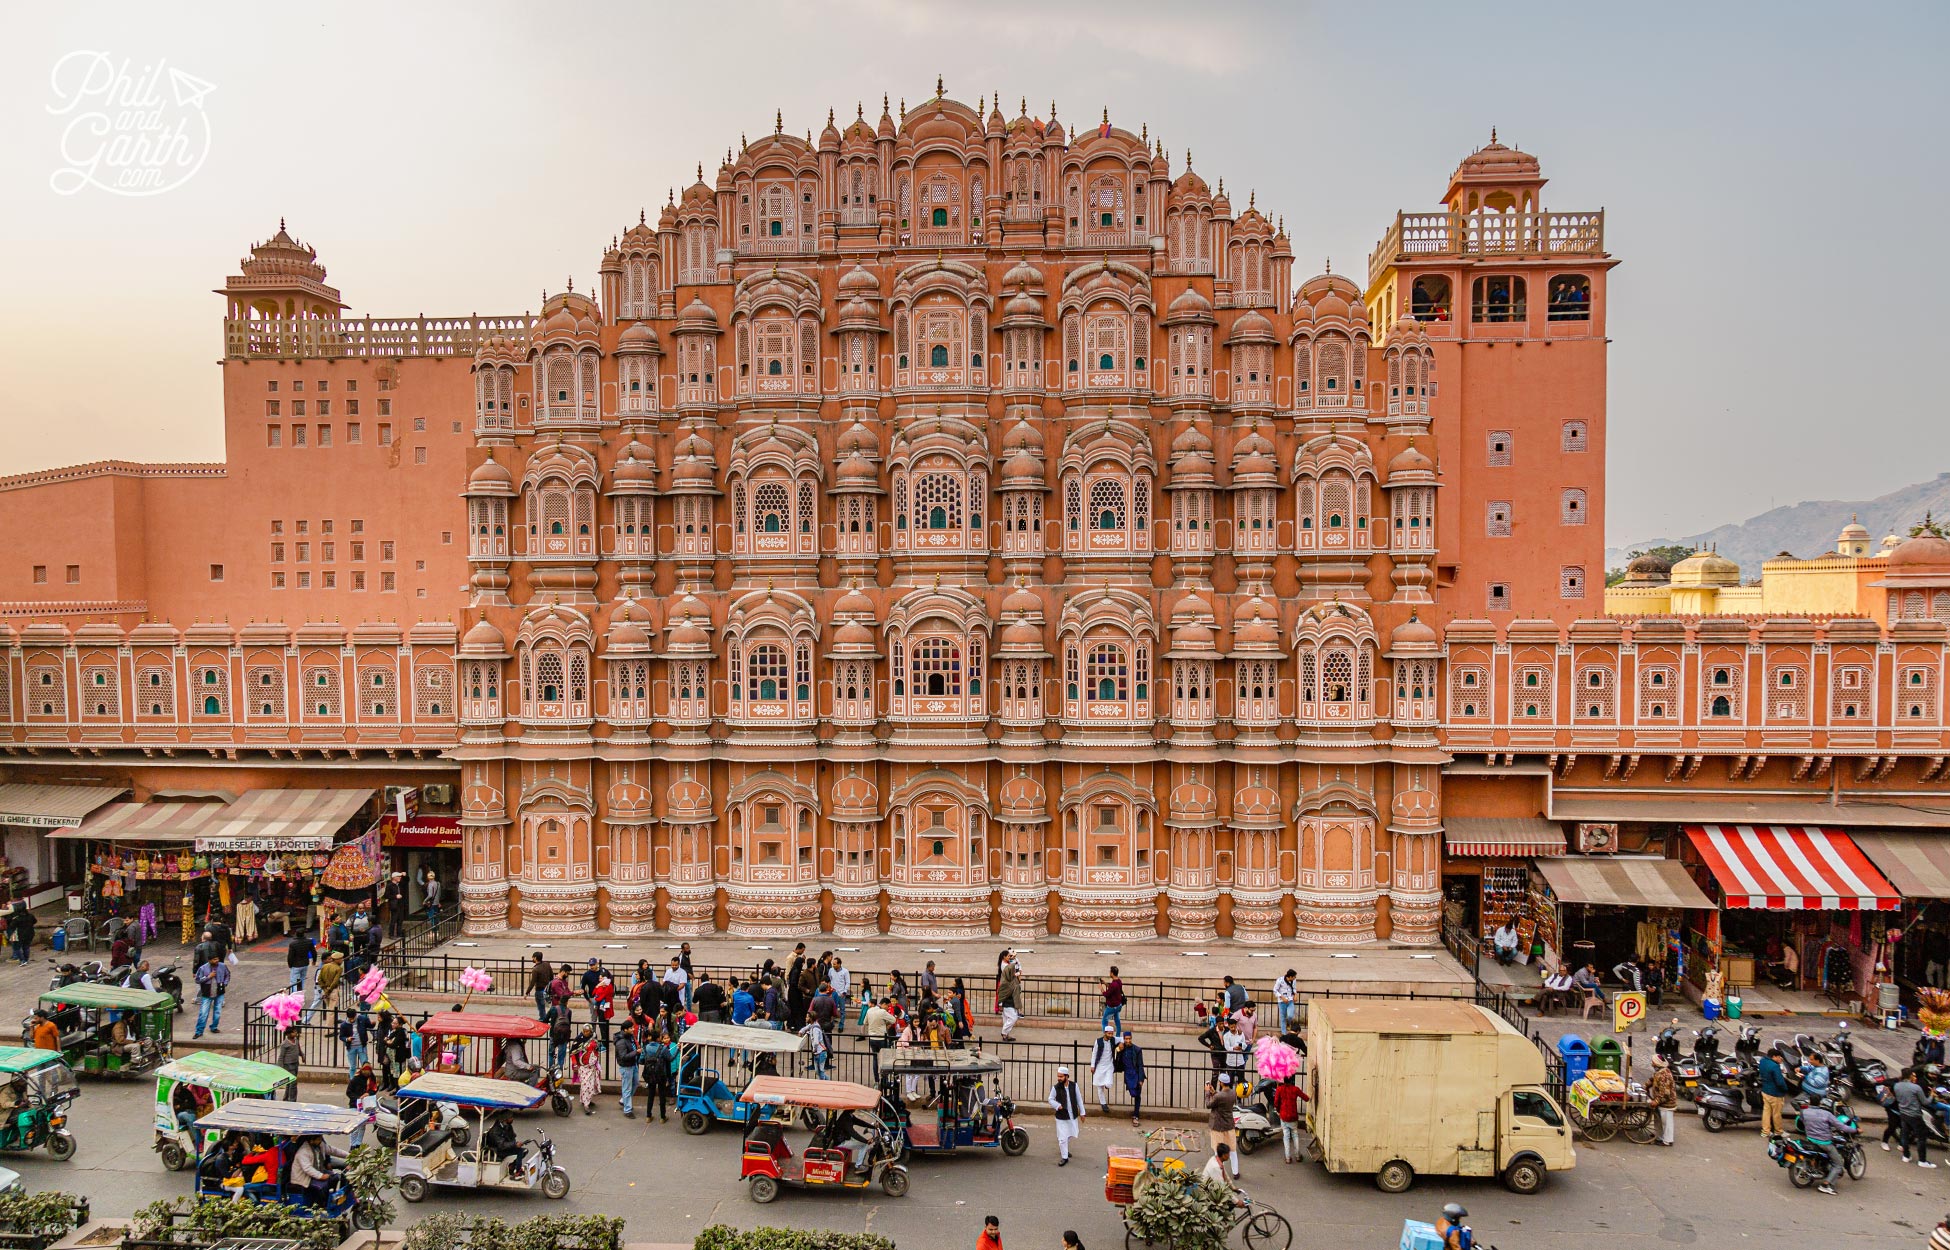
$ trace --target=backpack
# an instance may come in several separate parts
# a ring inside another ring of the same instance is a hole
[[[554,1012],[549,1031],[550,1041],[556,1043],[565,1043],[571,1040],[571,1025],[568,1013],[558,1007]]]

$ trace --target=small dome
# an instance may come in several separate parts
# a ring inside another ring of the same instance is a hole
[[[1212,611],[1211,605],[1195,591],[1183,597],[1174,607],[1171,614],[1171,620],[1174,625],[1184,621],[1211,615]]]
[[[1234,624],[1235,646],[1242,648],[1276,648],[1279,644],[1279,634],[1268,607],[1260,597],[1255,595],[1242,610],[1242,615]]]
[[[1016,423],[1005,432],[1002,443],[1003,452],[1025,451],[1042,452],[1045,446],[1043,436],[1036,426],[1025,417],[1019,417]]]
[[[1950,565],[1950,541],[1927,534],[1905,539],[1889,552],[1887,559],[1891,565]]]
[[[1394,456],[1389,462],[1387,469],[1387,478],[1392,479],[1399,475],[1420,474],[1433,473],[1435,466],[1432,460],[1418,449],[1412,439],[1408,446]]]
[[[1004,287],[1014,286],[1040,288],[1044,280],[1042,272],[1024,258],[1008,270],[1003,279]]]
[[[1231,343],[1250,342],[1265,342],[1270,343],[1276,341],[1271,322],[1258,311],[1249,309],[1238,318],[1234,323],[1227,341]]]
[[[874,606],[871,599],[856,584],[850,585],[846,592],[833,604],[834,616],[873,616]]]
[[[1671,571],[1672,584],[1680,586],[1734,586],[1739,584],[1739,565],[1712,551],[1703,549],[1673,565]]]
[[[468,484],[468,493],[479,493],[504,488],[511,492],[513,488],[513,477],[508,469],[496,461],[491,451],[486,460],[472,472]]]
[[[859,621],[846,621],[835,630],[832,636],[833,645],[836,650],[847,651],[870,651],[874,644],[873,631]]]
[[[1040,299],[1025,292],[1014,295],[1003,303],[1003,318],[1017,318],[1040,319],[1043,314],[1042,303]]]
[[[710,307],[696,296],[681,312],[678,321],[679,329],[699,329],[716,330],[719,324],[716,315]]]
[[[1174,438],[1170,446],[1173,453],[1183,453],[1195,451],[1208,452],[1212,447],[1211,439],[1194,423],[1188,423]]]
[[[488,657],[506,655],[506,640],[501,631],[483,616],[467,632],[461,641],[459,653],[464,656]]]
[[[1003,486],[1044,482],[1044,471],[1042,463],[1037,457],[1026,451],[1022,451],[1011,456],[1005,461],[1003,471]]]
[[[620,604],[612,615],[604,640],[604,652],[643,651],[648,649],[650,642],[649,634],[645,626],[646,617],[642,609],[632,600],[626,599]]]
[[[878,480],[878,472],[874,463],[863,455],[856,451],[847,455],[838,466],[837,477],[839,482],[856,485],[863,484],[875,484]]]
[[[674,482],[712,484],[714,477],[714,467],[712,462],[702,457],[693,455],[681,457],[675,465],[672,476]]]
[[[1174,649],[1200,650],[1214,648],[1216,636],[1213,630],[1202,622],[1193,620],[1182,624],[1174,623],[1170,628],[1170,635]]]
[[[709,616],[703,604],[693,595],[687,593],[674,610],[666,637],[668,643],[671,648],[693,649],[707,647],[709,642],[708,634],[700,622],[708,624]]]
[[[1661,556],[1652,552],[1645,552],[1631,559],[1626,567],[1626,574],[1651,579],[1666,580],[1672,571],[1672,564]]]
[[[1314,319],[1321,320],[1332,318],[1348,318],[1350,314],[1350,306],[1347,300],[1337,291],[1330,289],[1321,295],[1320,299],[1313,306]]]
[[[644,321],[636,321],[626,328],[619,337],[617,349],[618,353],[639,352],[661,352],[661,345],[658,336],[649,323]]]
[[[612,472],[613,481],[618,485],[653,485],[656,477],[656,467],[653,461],[637,458],[633,450],[627,448],[624,458],[618,461]]]
[[[1869,541],[1871,537],[1869,530],[1856,519],[1852,518],[1851,522],[1842,529],[1839,536],[1840,540]]]
[[[1167,317],[1186,317],[1212,314],[1212,303],[1194,286],[1189,286],[1171,301],[1168,307]]]
[[[1003,614],[1039,614],[1043,609],[1043,599],[1026,585],[1020,585],[1007,596],[1001,605]]]
[[[1491,143],[1464,158],[1459,165],[1455,175],[1459,178],[1466,175],[1509,177],[1535,176],[1541,171],[1537,157],[1497,142],[1493,136]]]
[[[1410,619],[1395,629],[1390,636],[1390,649],[1403,649],[1433,647],[1438,641],[1438,635],[1432,627],[1421,621],[1412,613]]]
[[[856,297],[877,298],[879,294],[879,282],[873,273],[863,266],[857,265],[839,279],[838,292],[842,297],[851,298]]]
[[[1042,631],[1038,626],[1027,620],[1017,620],[1009,625],[1002,631],[1001,646],[1006,649],[1039,649],[1042,643]]]

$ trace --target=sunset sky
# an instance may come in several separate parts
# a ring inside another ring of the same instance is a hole
[[[1870,496],[1950,467],[1937,331],[1950,270],[1937,216],[1950,193],[1941,68],[1950,17],[1946,4],[1337,5],[928,3],[770,4],[34,4],[11,12],[1,74],[0,325],[0,474],[96,459],[220,460],[220,299],[210,291],[285,216],[359,315],[520,313],[569,279],[591,284],[606,242],[748,135],[769,131],[776,108],[797,134],[890,96],[918,104],[944,75],[949,95],[971,102],[996,93],[1077,125],[1101,116],[1164,139],[1179,170],[1190,147],[1198,171],[1287,221],[1298,280],[1327,264],[1354,276],[1396,210],[1433,208],[1456,161],[1491,132],[1543,160],[1549,209],[1606,209],[1613,274],[1609,538],[1615,542],[1695,530],[1804,498]],[[73,154],[76,52],[187,74],[164,83],[165,112],[196,113],[176,93],[202,91],[193,175],[160,195],[56,190]]]

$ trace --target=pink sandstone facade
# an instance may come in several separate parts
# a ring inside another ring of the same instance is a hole
[[[1398,215],[1359,282],[1331,272],[1296,282],[1285,228],[1109,120],[1081,129],[940,98],[802,140],[776,128],[611,241],[593,286],[554,293],[534,317],[351,320],[315,255],[281,228],[224,284],[225,465],[151,466],[111,462],[0,480],[0,527],[17,537],[0,578],[0,780],[126,779],[140,796],[173,786],[452,784],[464,832],[459,899],[472,931],[901,935],[1435,944],[1441,910],[1444,819],[1551,815],[1563,803],[1614,823],[1685,788],[1705,803],[1927,792],[1946,771],[1941,620],[1602,619],[1607,278],[1601,214],[1544,211],[1536,159],[1494,142],[1457,167],[1438,213]],[[1905,584],[1950,587],[1950,553],[1915,548]]]

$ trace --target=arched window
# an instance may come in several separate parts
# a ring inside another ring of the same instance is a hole
[[[783,646],[769,642],[754,645],[748,650],[746,668],[746,690],[749,699],[757,701],[780,701],[788,676],[787,654]]]
[[[220,699],[214,695],[209,695],[203,701],[203,710],[204,714],[213,716],[221,714],[222,708]]]
[[[1086,673],[1086,699],[1099,702],[1123,701],[1129,698],[1130,669],[1124,648],[1114,644],[1101,644],[1090,648]]]
[[[1090,506],[1091,528],[1099,530],[1120,530],[1124,528],[1126,513],[1126,498],[1121,483],[1110,479],[1099,479],[1090,485]]]
[[[1525,320],[1527,316],[1526,285],[1524,277],[1513,275],[1496,275],[1476,278],[1472,288],[1472,321],[1479,323],[1505,323]]]
[[[789,530],[789,497],[784,483],[773,481],[759,483],[753,495],[754,530],[763,533],[779,533]]]
[[[930,349],[930,356],[929,363],[931,367],[947,367],[949,360],[947,347],[942,344],[935,344]],[[944,210],[936,210],[939,215]]]
[[[1548,321],[1589,321],[1591,314],[1591,283],[1589,277],[1581,274],[1557,274],[1550,279]]]
[[[1451,319],[1451,290],[1449,278],[1438,275],[1424,275],[1416,279],[1413,285],[1411,299],[1410,315],[1419,321],[1445,322]]]

